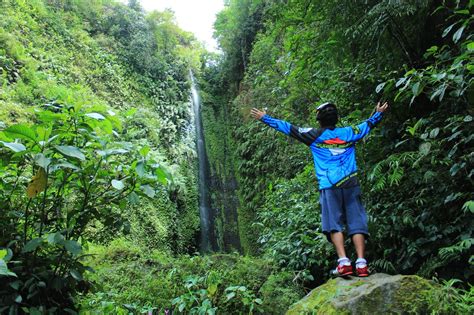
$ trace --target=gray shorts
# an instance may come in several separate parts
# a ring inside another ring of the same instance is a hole
[[[368,237],[367,215],[364,207],[361,202],[361,191],[359,186],[347,188],[337,188],[320,190],[320,201],[322,213],[322,228],[323,232],[327,237],[330,242],[330,232],[341,232],[345,230],[344,227],[347,226],[346,230],[348,235],[351,236],[355,234],[363,234]]]

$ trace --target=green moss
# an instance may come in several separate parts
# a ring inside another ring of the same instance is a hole
[[[317,289],[312,291],[305,297],[300,301],[295,304],[288,310],[287,315],[308,314],[347,314],[344,312],[338,311],[331,302],[332,299],[340,293],[340,287],[335,279],[332,279],[322,286]]]
[[[401,282],[400,289],[396,293],[394,297],[394,303],[397,307],[407,311],[411,313],[418,313],[429,308],[428,299],[429,292],[434,290],[438,290],[441,288],[435,288],[429,281],[418,276],[405,276]]]

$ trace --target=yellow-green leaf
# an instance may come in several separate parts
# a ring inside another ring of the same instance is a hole
[[[44,169],[40,167],[35,175],[30,182],[27,188],[27,194],[29,198],[33,198],[34,197],[41,192],[44,191],[47,185],[47,175]]]

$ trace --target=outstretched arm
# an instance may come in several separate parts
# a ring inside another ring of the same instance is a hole
[[[344,129],[344,134],[340,139],[349,142],[355,142],[361,139],[367,135],[381,120],[384,112],[388,109],[388,104],[386,101],[382,106],[379,101],[376,107],[376,112],[368,119],[362,123],[356,126],[346,127]]]
[[[254,107],[251,111],[252,117],[281,132],[296,139],[301,142],[305,143],[306,145],[310,145],[316,139],[319,134],[317,130],[312,128],[303,128],[295,126],[285,121],[274,118],[266,114],[265,112],[255,108]]]

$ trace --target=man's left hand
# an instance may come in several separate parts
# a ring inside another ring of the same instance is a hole
[[[259,120],[267,113],[264,111],[262,111],[256,108],[252,108],[250,113],[252,117],[258,120]]]
[[[388,108],[389,107],[388,102],[384,102],[382,106],[380,103],[379,101],[376,107],[376,111],[379,112],[384,113]]]

